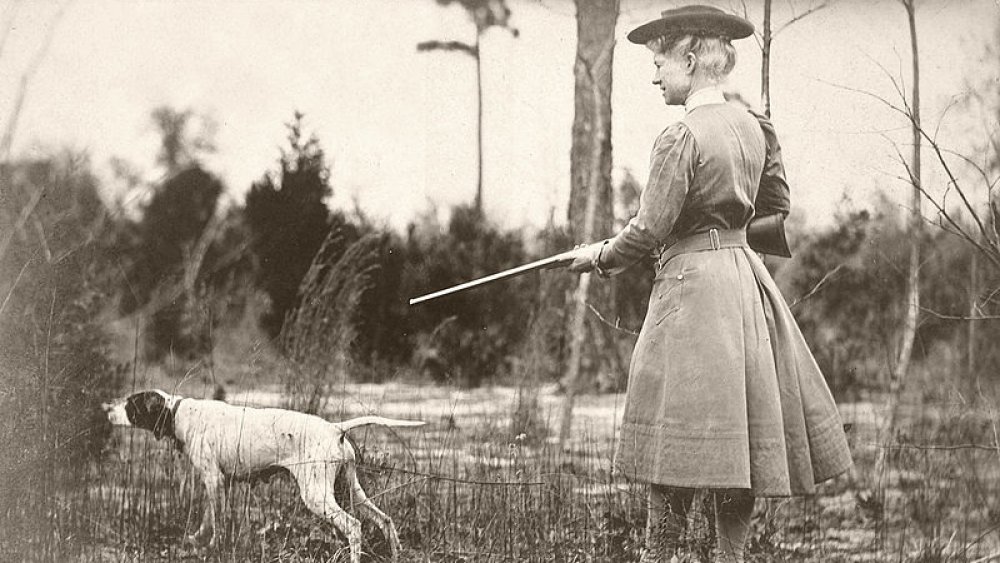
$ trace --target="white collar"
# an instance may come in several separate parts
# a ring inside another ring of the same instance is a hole
[[[172,395],[166,395],[166,403],[165,408],[175,413],[178,406],[183,397]]]
[[[717,86],[709,86],[690,93],[685,101],[685,111],[689,112],[698,107],[706,105],[726,103],[725,98],[721,89]]]

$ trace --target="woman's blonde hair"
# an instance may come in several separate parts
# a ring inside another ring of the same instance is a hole
[[[699,63],[698,67],[710,78],[720,80],[729,74],[735,66],[736,58],[736,52],[729,38],[713,35],[703,35],[687,33],[665,34],[648,42],[647,46],[656,53],[674,57],[684,57],[688,52],[695,55]]]

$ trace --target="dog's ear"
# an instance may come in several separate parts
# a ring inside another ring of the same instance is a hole
[[[162,394],[154,391],[146,391],[133,395],[127,399],[126,413],[133,426],[147,430],[152,431],[156,440],[173,433],[173,426],[172,413],[166,407],[166,399]]]
[[[134,427],[146,429],[152,429],[146,426],[147,418],[147,410],[145,397],[146,392],[132,394],[126,399],[125,412],[129,422]]]
[[[173,413],[167,407],[167,402],[165,398],[162,394],[155,392],[148,392],[145,398],[145,405],[151,421],[150,427],[157,441],[165,436],[173,436],[174,431],[173,418]]]

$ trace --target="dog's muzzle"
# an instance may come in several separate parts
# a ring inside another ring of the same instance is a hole
[[[119,403],[102,403],[101,406],[111,424],[117,426],[132,426],[125,410],[125,405],[124,401]]]

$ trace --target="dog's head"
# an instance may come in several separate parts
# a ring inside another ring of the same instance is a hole
[[[145,429],[153,432],[155,438],[159,439],[165,436],[173,436],[174,431],[173,406],[181,399],[159,390],[152,390],[136,393],[124,399],[111,403],[106,403],[102,405],[112,425]]]

